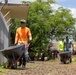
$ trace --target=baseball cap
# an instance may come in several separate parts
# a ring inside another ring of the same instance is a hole
[[[19,22],[23,23],[26,23],[26,20],[23,19]]]

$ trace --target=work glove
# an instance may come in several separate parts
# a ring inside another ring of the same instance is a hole
[[[16,43],[13,45],[17,45],[17,43]]]
[[[30,45],[32,44],[32,40],[30,40],[28,41]]]

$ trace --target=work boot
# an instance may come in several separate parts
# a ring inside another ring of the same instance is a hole
[[[25,70],[25,66],[23,65],[22,64],[22,69]]]
[[[21,64],[20,61],[18,66],[21,66],[22,62]]]

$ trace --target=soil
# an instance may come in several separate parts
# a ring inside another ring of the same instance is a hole
[[[17,70],[8,69],[5,74],[6,75],[76,75],[76,62],[74,62],[70,64],[62,64],[59,60],[55,61],[57,60],[53,61],[46,61],[42,62],[40,61],[30,62],[32,63],[27,63],[26,69],[24,70],[22,70],[21,68],[15,69]]]

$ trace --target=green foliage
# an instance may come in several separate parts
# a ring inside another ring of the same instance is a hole
[[[40,50],[44,49],[44,51],[47,47],[48,42],[48,38],[50,35],[50,31],[52,36],[53,35],[54,35],[59,38],[60,37],[67,33],[67,32],[69,29],[73,29],[74,27],[75,22],[75,18],[73,18],[70,12],[70,10],[60,7],[59,9],[54,12],[52,9],[51,4],[56,2],[54,1],[56,0],[37,0],[33,2],[30,2],[22,1],[23,4],[30,4],[30,8],[28,17],[27,21],[27,25],[31,30],[33,38],[32,46],[31,47],[31,51],[34,52],[40,52]],[[12,38],[13,36],[12,40],[14,40],[15,34],[16,27],[17,29],[20,25],[19,20],[14,20],[16,19],[12,20],[13,25],[12,25],[10,30],[11,34]],[[14,44],[14,41],[13,42]]]
[[[51,29],[53,29],[53,34],[59,37],[60,34],[60,36],[63,35],[68,34],[68,30],[71,29],[73,29],[75,24],[75,20],[76,22],[75,18],[73,18],[71,13],[69,9],[67,9],[60,7],[55,13],[51,19],[52,20],[51,23]]]
[[[1,66],[0,67],[0,75],[5,75],[5,74],[7,70]]]
[[[52,10],[50,4],[54,2],[54,0],[49,0],[51,1],[47,0],[47,1],[42,0],[38,0],[36,1],[31,3],[30,5],[30,9],[28,19],[28,25],[27,25],[31,30],[33,37],[33,45],[32,46],[35,51],[38,50],[46,49],[48,41],[48,39],[47,38],[50,32],[50,26],[51,28],[50,23],[51,25],[50,20],[50,13],[52,13]]]
[[[10,32],[11,40],[11,44],[14,44],[15,36],[16,30],[19,26],[20,28],[20,23],[18,19],[13,19],[11,20],[12,24],[10,27]]]

